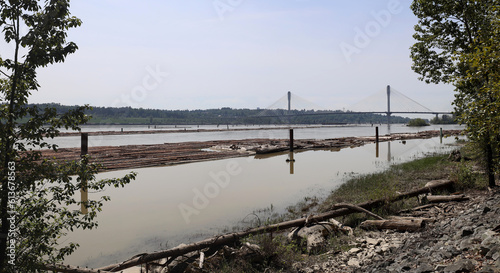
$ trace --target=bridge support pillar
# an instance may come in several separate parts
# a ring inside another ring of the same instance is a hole
[[[391,122],[391,118],[390,103],[390,85],[387,85],[387,123],[389,126]]]
[[[292,92],[288,91],[288,112],[292,111],[291,110],[291,93]]]

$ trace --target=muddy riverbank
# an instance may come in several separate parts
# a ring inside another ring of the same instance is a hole
[[[171,165],[203,161],[254,155],[263,151],[283,150],[289,147],[289,139],[248,139],[244,140],[229,140],[173,143],[146,145],[104,146],[89,147],[88,152],[94,162],[102,164],[104,170],[113,170]],[[375,136],[369,137],[347,137],[321,140],[303,139],[294,141],[294,150],[331,149],[341,149],[347,147],[356,147],[375,142]],[[415,133],[400,133],[380,136],[378,141],[386,141],[428,138],[439,136],[441,131],[434,130]],[[57,151],[47,150],[42,152],[43,158],[61,160],[79,160],[81,148],[62,148]],[[443,136],[455,136],[460,134],[462,130],[443,130]]]

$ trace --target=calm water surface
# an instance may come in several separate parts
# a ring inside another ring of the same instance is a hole
[[[230,126],[229,129],[256,129],[254,130],[227,130],[227,126],[219,126],[208,125],[204,126],[200,126],[200,129],[214,129],[219,131],[209,132],[179,132],[169,133],[147,134],[107,135],[89,136],[89,146],[112,146],[146,144],[154,144],[173,143],[193,141],[230,140],[259,138],[276,139],[284,139],[288,138],[288,126]],[[301,124],[301,128],[294,129],[294,137],[297,139],[322,139],[359,136],[375,136],[375,126],[367,125],[351,125],[304,128]],[[457,125],[435,125],[423,127],[410,127],[400,124],[394,124],[389,128],[385,125],[379,125],[379,135],[391,133],[418,132],[420,131],[445,129],[460,129],[464,128]],[[98,126],[87,126],[82,128],[82,132],[90,132],[99,130],[114,131],[119,131],[123,128],[124,131],[129,131],[148,130],[147,126],[110,126],[106,127]],[[58,144],[60,148],[80,147],[80,136],[58,137],[50,142]],[[187,130],[196,130],[198,126],[178,126],[177,128],[171,126],[167,127],[157,127],[160,129],[178,130],[184,128]]]
[[[293,175],[290,164],[285,161],[290,155],[285,153],[263,158],[250,157],[212,161],[165,167],[135,169],[139,176],[132,183],[121,189],[109,189],[104,192],[90,194],[90,198],[97,198],[103,195],[111,195],[111,201],[105,204],[102,213],[98,216],[99,228],[91,231],[75,231],[64,242],[78,242],[81,247],[65,262],[74,265],[98,267],[125,260],[139,253],[150,252],[172,247],[206,238],[241,225],[253,211],[271,207],[277,212],[284,212],[287,206],[293,205],[307,197],[315,196],[322,198],[341,184],[349,176],[383,170],[393,163],[398,163],[421,157],[428,153],[449,151],[453,148],[454,138],[444,138],[441,143],[439,138],[427,139],[409,140],[404,144],[398,141],[380,143],[378,157],[376,157],[376,144],[369,144],[361,147],[336,150],[307,151],[294,154]],[[129,170],[101,173],[99,178],[124,176]],[[306,133],[313,136],[324,129],[320,128]]]

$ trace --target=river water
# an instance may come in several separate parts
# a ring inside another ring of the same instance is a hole
[[[184,126],[158,126],[156,129],[161,130],[186,130],[186,132],[173,132],[167,133],[145,134],[103,135],[89,136],[89,146],[113,146],[147,144],[153,144],[174,143],[192,141],[228,140],[241,139],[263,138],[274,139],[284,139],[288,138],[288,128],[296,127],[294,134],[294,139],[322,139],[346,137],[367,136],[374,136],[376,125],[349,125],[327,126],[318,127],[313,125],[309,126],[298,125],[294,126],[275,125],[247,126],[223,126],[209,125],[199,126],[186,125]],[[462,127],[457,125],[434,125],[423,127],[410,127],[400,124],[395,124],[388,127],[385,125],[378,125],[380,135],[392,133],[415,132],[431,130],[448,129],[462,129]],[[82,128],[82,132],[93,132],[101,130],[108,131],[130,131],[155,130],[154,127],[142,126],[124,126],[111,125],[107,126],[86,126]],[[80,147],[80,136],[66,136],[57,138],[49,142],[57,144],[62,148]],[[208,132],[193,132],[198,129],[202,129],[217,130]]]
[[[98,267],[123,261],[139,253],[150,252],[173,247],[181,243],[188,243],[226,232],[252,218],[252,212],[270,208],[279,213],[285,212],[287,207],[295,204],[307,197],[317,196],[320,200],[351,176],[385,170],[390,164],[399,163],[422,157],[428,153],[445,152],[454,149],[455,137],[449,137],[389,142],[380,143],[378,148],[373,144],[339,150],[322,150],[293,153],[294,164],[285,161],[291,156],[288,152],[266,157],[246,157],[194,163],[172,166],[108,172],[99,174],[99,178],[119,177],[130,171],[137,171],[138,178],[122,189],[110,188],[103,192],[89,194],[89,198],[96,199],[103,195],[111,196],[111,201],[106,203],[98,217],[99,228],[89,231],[75,231],[68,236],[63,243],[76,242],[80,244],[80,248],[64,262],[81,266]],[[375,129],[370,126],[297,129],[294,134],[299,138],[329,138],[343,136],[372,136]],[[240,132],[247,138],[253,138],[262,133],[271,138],[286,138],[288,131],[283,129],[272,130],[198,133],[208,135],[184,137],[184,141],[200,139],[217,139],[224,134],[231,139],[240,138]],[[124,144],[144,144],[144,135],[132,135]],[[149,135],[152,142],[164,137],[171,141],[177,137],[171,134]],[[392,126],[391,132],[411,132],[417,130],[406,127]],[[389,129],[381,127],[381,134],[387,133]],[[102,141],[107,144],[112,139],[104,137]],[[457,129],[457,126],[442,127],[446,129]]]

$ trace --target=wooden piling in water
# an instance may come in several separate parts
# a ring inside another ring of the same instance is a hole
[[[83,214],[87,214],[88,210],[85,204],[88,200],[88,192],[86,188],[86,182],[85,178],[82,178],[82,186],[83,184],[81,191],[81,213]],[[82,133],[81,136],[81,157],[87,156],[88,152],[88,133]],[[86,162],[85,160],[82,162]]]
[[[375,127],[376,142],[378,145],[379,141],[379,130],[378,125],[377,127]]]
[[[81,133],[81,156],[84,156],[88,154],[88,133]]]
[[[289,143],[290,147],[290,151],[293,151],[294,141],[294,134],[293,129],[290,129],[289,131],[290,139]]]

